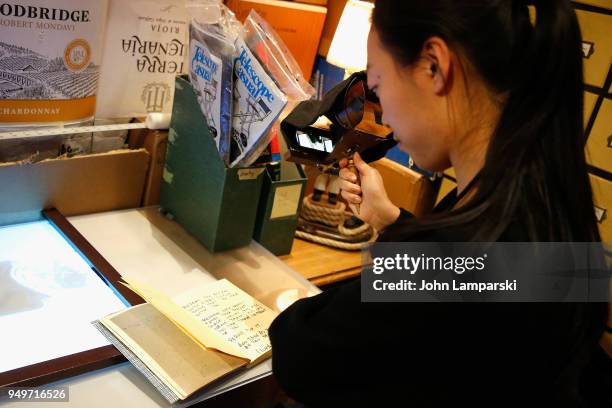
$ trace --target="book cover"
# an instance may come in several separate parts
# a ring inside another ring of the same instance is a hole
[[[268,74],[243,40],[238,38],[236,45],[238,56],[235,60],[234,71],[235,80],[234,87],[234,103],[232,119],[232,136],[230,154],[230,167],[250,165],[256,160],[266,136],[270,128],[283,110],[287,103],[287,97]]]
[[[317,51],[327,11],[326,7],[279,0],[228,0],[227,5],[241,22],[245,20],[252,8],[274,28],[289,49],[301,68],[304,78],[309,79],[311,75],[313,65]]]
[[[314,72],[311,79],[311,83],[314,87],[316,91],[316,99],[322,100],[325,94],[328,92],[339,83],[343,81],[345,76],[345,70],[330,63],[322,56],[317,56],[314,67]]]

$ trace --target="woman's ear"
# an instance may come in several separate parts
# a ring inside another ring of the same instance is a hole
[[[431,77],[433,90],[437,95],[442,95],[447,93],[452,80],[451,75],[451,53],[445,41],[439,37],[431,37],[424,43],[421,55],[428,63],[427,69],[428,73]]]

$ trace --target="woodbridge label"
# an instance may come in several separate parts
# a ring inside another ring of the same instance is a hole
[[[56,20],[63,21],[70,20],[73,22],[89,22],[89,10],[70,10],[44,7],[26,6],[19,4],[2,3],[0,6],[0,15],[7,17],[25,17],[29,19],[37,19]]]
[[[93,117],[94,113],[101,58],[101,38],[106,17],[107,4],[105,0],[55,0],[51,7],[47,0],[24,0],[17,2],[0,2],[0,125],[8,126],[15,125],[41,124],[49,122],[74,122]]]
[[[174,90],[174,76],[185,73],[188,68],[188,28],[186,11],[183,0],[110,0],[108,21],[105,35],[103,61],[113,61],[104,65],[101,75],[96,117],[107,118],[119,118],[145,116],[153,112],[171,113]]]
[[[231,166],[242,165],[250,165],[257,157],[259,148],[270,141],[266,139],[268,131],[287,103],[287,98],[270,77],[242,39],[238,39],[237,44],[237,56],[234,68],[235,77],[234,94],[234,106],[232,126],[231,159]]]

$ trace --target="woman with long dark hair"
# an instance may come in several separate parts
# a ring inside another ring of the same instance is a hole
[[[360,217],[382,232],[379,241],[568,241],[591,242],[600,241],[584,155],[581,37],[576,18],[569,1],[451,0],[376,1],[368,44],[368,87],[378,95],[383,109],[383,121],[391,126],[401,149],[407,151],[420,167],[436,172],[454,167],[458,186],[435,207],[433,214],[417,219],[388,200],[379,174],[356,155],[355,163],[360,175],[360,186],[347,168],[341,171],[342,196],[350,203],[360,204]],[[392,401],[413,407],[478,405],[499,406],[612,406],[611,360],[599,344],[607,340],[608,305],[599,303],[361,303],[359,281],[295,303],[277,318],[270,329],[275,375],[289,395],[309,406],[379,406]]]

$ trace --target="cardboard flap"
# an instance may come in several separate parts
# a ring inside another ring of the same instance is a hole
[[[143,149],[139,150],[123,150],[106,153],[66,158],[52,159],[32,164],[4,164],[0,166],[0,225],[12,224],[37,220],[41,218],[41,210],[54,207],[67,216],[120,209],[138,207],[143,193],[145,178],[149,162],[149,154]]]

